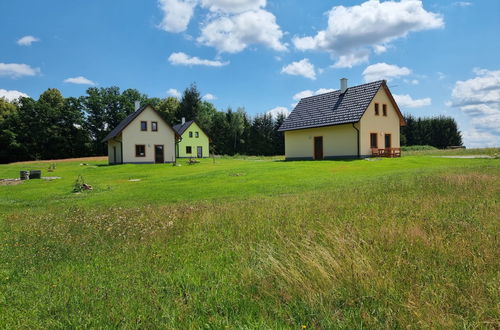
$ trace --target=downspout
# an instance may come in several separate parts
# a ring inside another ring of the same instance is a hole
[[[123,143],[122,141],[118,141],[120,142],[120,156],[121,160],[120,164],[123,164]]]
[[[360,133],[359,129],[355,126],[355,123],[352,123],[353,128],[356,129],[357,133],[357,157],[360,158]]]

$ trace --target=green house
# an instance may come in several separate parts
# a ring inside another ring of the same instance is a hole
[[[180,124],[173,126],[174,132],[175,130],[180,137],[181,135],[181,140],[177,143],[176,148],[176,156],[179,158],[208,158],[210,150],[209,147],[210,140],[208,136],[195,121],[187,121],[187,123],[183,117]]]

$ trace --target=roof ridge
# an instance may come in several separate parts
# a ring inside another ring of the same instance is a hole
[[[331,94],[335,93],[340,92],[339,88],[338,90],[336,90],[320,94],[314,95],[309,96],[301,98],[300,101],[303,100],[318,97],[323,96],[327,94]],[[384,80],[378,80],[376,81],[370,82],[358,85],[352,86],[347,88],[347,90],[364,86],[377,83],[382,83],[386,81]]]

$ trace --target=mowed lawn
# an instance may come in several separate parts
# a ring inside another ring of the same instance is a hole
[[[48,162],[0,165],[0,178],[17,178],[20,170],[42,169],[44,176],[62,177],[53,181],[34,180],[17,185],[0,185],[0,328],[66,328],[70,327],[137,328],[419,328],[498,328],[500,311],[500,248],[500,159],[458,159],[434,157],[451,153],[414,153],[400,159],[306,162],[285,162],[278,158],[221,158],[204,160],[195,165],[132,165],[106,166],[105,161],[87,160],[58,162],[54,172],[47,173]],[[94,190],[77,194],[72,193],[73,185],[79,174]],[[466,151],[472,153],[499,154],[499,149]]]

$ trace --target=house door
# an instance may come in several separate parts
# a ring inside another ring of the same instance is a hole
[[[155,145],[155,163],[164,163],[164,146],[162,145]]]
[[[389,148],[393,147],[391,145],[391,134],[385,134],[385,148]]]
[[[202,158],[203,156],[202,148],[203,147],[199,146],[197,148],[197,158]]]
[[[323,137],[314,137],[314,159],[317,160],[323,160]]]

